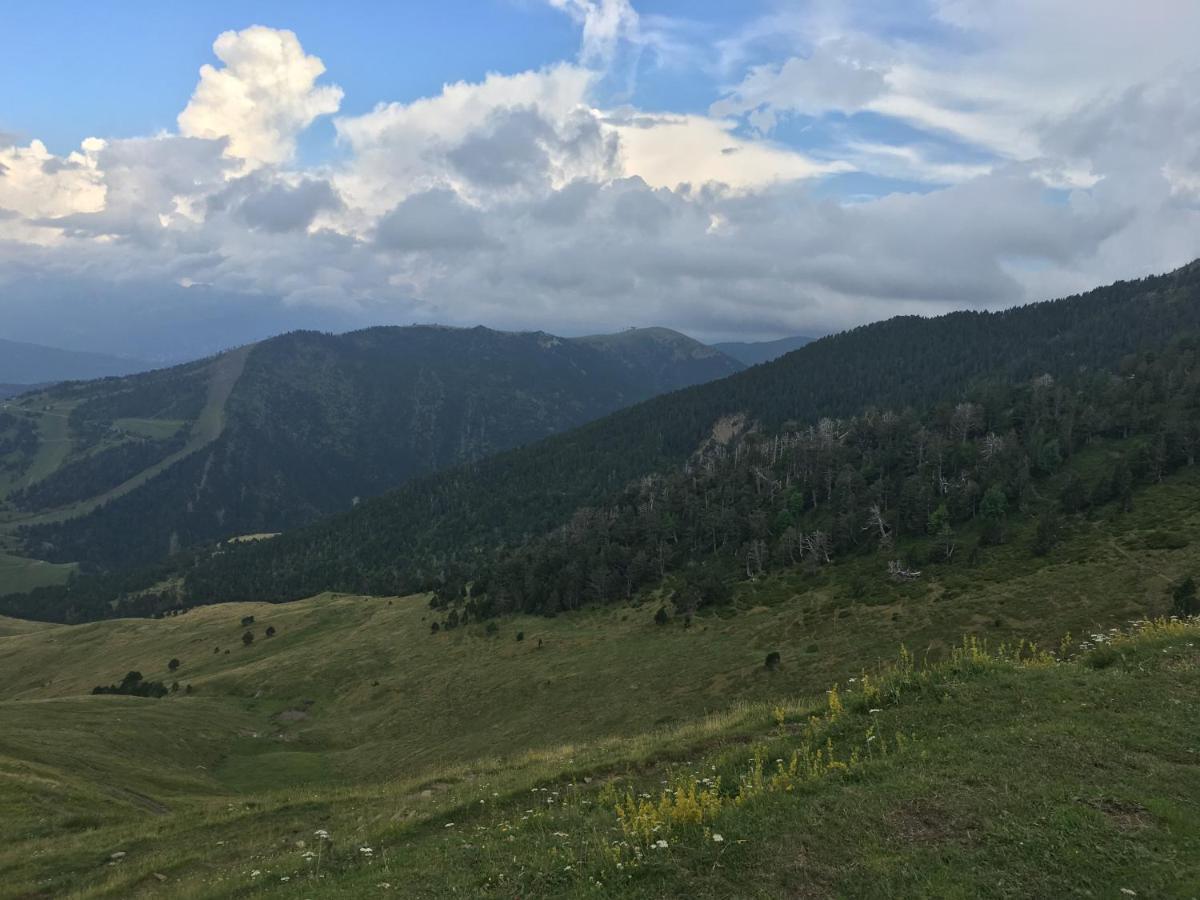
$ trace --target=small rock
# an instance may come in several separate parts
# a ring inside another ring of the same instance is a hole
[[[123,859],[126,855],[126,851],[115,851],[110,856],[110,860],[117,861]]]
[[[153,876],[157,881],[162,882],[167,881],[167,876],[162,873],[154,872]]]

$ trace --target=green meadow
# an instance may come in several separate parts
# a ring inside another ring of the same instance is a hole
[[[1195,629],[1132,638],[1113,660],[1079,648],[1091,635],[1170,612],[1169,586],[1200,567],[1193,535],[1200,511],[1200,478],[1190,470],[1139,494],[1132,512],[1070,521],[1065,541],[1049,557],[1031,558],[1020,527],[968,569],[931,567],[916,582],[892,583],[875,556],[849,558],[817,572],[795,570],[740,585],[730,608],[656,625],[657,600],[550,617],[514,617],[433,633],[428,598],[324,595],[290,604],[230,604],[196,608],[173,617],[60,626],[0,620],[0,874],[14,896],[347,896],[833,896],[1112,896],[1113,884],[1150,896],[1191,896],[1195,889],[1197,700]],[[722,785],[711,820],[659,824],[668,846],[630,840],[615,812],[626,794],[659,805],[663,783],[717,771]],[[835,683],[852,699],[864,673],[886,670],[903,645],[921,676],[876,714],[847,699],[847,715],[807,732]],[[825,761],[818,776],[736,800],[759,755],[766,782],[804,748],[826,750],[826,740],[847,771]],[[161,699],[89,694],[132,671],[178,689]],[[965,666],[960,641],[964,634],[993,648],[1023,646],[1022,660],[985,654]],[[1029,641],[1074,657],[1052,665],[1030,665]]]

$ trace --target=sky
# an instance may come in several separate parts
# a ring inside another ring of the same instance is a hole
[[[916,0],[901,4],[879,0],[448,0],[398,3],[239,2],[82,4],[47,0],[8,8],[0,38],[0,337],[156,359],[196,355],[299,326],[331,330],[424,321],[577,334],[650,325],[668,325],[709,341],[826,333],[894,315],[1005,307],[1172,269],[1200,255],[1200,96],[1194,51],[1200,8],[1193,0]]]

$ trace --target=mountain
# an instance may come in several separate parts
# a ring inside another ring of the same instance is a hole
[[[770,361],[813,342],[814,338],[805,336],[793,336],[771,341],[759,342],[725,342],[713,344],[713,348],[741,362],[748,367]]]
[[[243,534],[279,532],[353,505],[416,476],[455,466],[559,432],[659,393],[737,370],[740,364],[676,333],[653,329],[626,336],[567,340],[546,334],[425,326],[375,328],[339,335],[299,331],[193,363],[137,376],[56,386],[12,404],[0,429],[13,448],[5,457],[8,528],[25,527],[33,555],[112,566],[149,561],[191,544]]]
[[[143,589],[168,574],[135,576],[22,601],[21,609],[91,609],[126,595],[136,608],[231,599],[294,599],[329,589],[378,594],[466,583],[516,558],[516,571],[538,583],[593,583],[589,597],[609,597],[620,579],[639,584],[663,563],[643,557],[636,580],[620,569],[631,540],[616,533],[637,521],[622,521],[624,505],[646,506],[677,543],[684,510],[662,517],[662,478],[679,472],[697,452],[741,454],[746,432],[792,441],[822,419],[858,417],[864,440],[876,440],[872,423],[884,412],[901,424],[898,462],[881,468],[878,448],[844,460],[856,500],[841,523],[828,519],[827,502],[796,508],[806,529],[862,537],[869,488],[886,503],[913,478],[913,504],[931,502],[920,480],[928,477],[929,446],[913,442],[920,433],[965,444],[954,452],[954,481],[939,467],[938,482],[988,488],[974,462],[984,450],[980,421],[999,429],[1024,428],[1011,410],[1040,410],[1027,395],[1035,379],[1046,376],[1089,402],[1055,402],[1055,418],[1044,427],[1062,431],[1055,449],[1044,434],[1015,434],[1012,460],[1018,471],[1052,472],[1051,460],[1075,452],[1085,435],[1109,436],[1106,423],[1118,422],[1117,436],[1142,435],[1151,447],[1187,437],[1174,418],[1187,413],[1187,350],[1153,361],[1174,339],[1200,331],[1200,263],[1167,275],[1111,285],[1079,296],[993,313],[963,312],[932,319],[902,317],[819,340],[783,358],[711,383],[664,395],[546,440],[418,479],[357,508],[266,542],[227,548],[187,564],[182,595],[150,598]],[[743,553],[744,534],[756,532],[774,553],[788,523],[769,518],[769,536],[757,509],[736,506],[729,491],[757,493],[789,474],[743,467],[730,483],[700,494],[678,493],[681,501],[725,510],[730,519],[709,537],[736,540],[729,553]],[[590,558],[541,557],[551,567],[524,566],[514,553],[565,525],[590,549],[597,522],[610,522],[616,539],[599,538],[611,559],[592,571]],[[1180,456],[1178,447],[1150,454],[1159,462],[1130,457],[1120,478],[1142,478]],[[1124,394],[1105,387],[1122,365],[1143,349],[1145,381],[1131,380]],[[1127,390],[1159,383],[1173,384],[1144,423],[1127,417],[1148,402]],[[115,545],[125,528],[137,533],[138,521],[109,519],[106,532],[87,536],[94,546]],[[967,493],[947,512],[954,527],[979,515],[978,494]],[[954,409],[965,402],[973,410],[967,432],[954,429]],[[56,531],[35,526],[24,533],[31,550]],[[829,477],[816,496],[829,495],[841,481],[837,469],[823,468]],[[1125,491],[1114,483],[1116,462],[1106,465],[1104,491]],[[1005,488],[1016,503],[1027,488],[1015,475]],[[907,513],[909,529],[925,525],[914,504]],[[848,430],[835,423],[821,427],[835,435]],[[651,492],[638,498],[639,483]]]
[[[974,380],[985,378],[1020,381],[1045,374],[1059,377],[1091,368],[1110,370],[1141,347],[1160,349],[1175,335],[1200,329],[1200,262],[1165,276],[1115,284],[1075,297],[998,312],[959,312],[932,319],[901,317],[819,340],[789,355],[722,380],[660,397],[531,446],[485,459],[475,465],[414,482],[355,511],[261,546],[241,548],[210,564],[222,573],[204,585],[211,590],[228,575],[229,597],[262,598],[307,596],[321,589],[389,591],[428,583],[428,577],[454,563],[469,567],[481,548],[523,541],[529,535],[544,534],[568,521],[578,509],[609,506],[626,486],[642,477],[679,468],[708,440],[727,433],[736,416],[764,431],[814,424],[822,417],[851,416],[873,408],[928,409],[943,401],[957,401]]]
[[[12,384],[0,383],[0,400],[8,399],[30,391],[39,390],[47,386],[44,384]]]
[[[26,343],[0,339],[0,383],[33,386],[44,383],[72,380],[84,380],[125,375],[155,368],[154,364],[144,361],[100,354],[66,350]]]
[[[670,329],[657,328],[631,328],[619,333],[578,337],[574,341],[594,348],[621,360],[626,366],[631,377],[650,378],[656,394],[715,380],[737,372],[745,367],[739,359]]]

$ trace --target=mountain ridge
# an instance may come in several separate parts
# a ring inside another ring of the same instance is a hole
[[[52,382],[84,380],[127,375],[158,368],[159,364],[141,360],[85,351],[75,351],[0,338],[0,385],[27,385],[31,387]]]
[[[10,404],[9,414],[35,426],[42,443],[31,453],[6,457],[13,473],[8,480],[7,524],[34,534],[26,552],[106,565],[146,562],[198,541],[292,528],[370,497],[411,477],[536,440],[653,395],[739,370],[742,365],[676,332],[669,342],[641,336],[612,345],[598,338],[579,341],[537,332],[502,332],[482,327],[379,326],[340,334],[299,330],[203,360],[138,376],[55,386]],[[233,353],[244,361],[216,408],[204,403],[211,377]],[[156,522],[152,528],[136,524],[147,516]],[[117,489],[140,478],[135,490]]]
[[[817,338],[801,335],[796,335],[775,340],[759,342],[719,342],[709,345],[749,366],[768,362],[813,342]]]
[[[774,361],[711,383],[663,395],[534,444],[421,478],[353,509],[258,545],[233,548],[197,565],[212,576],[200,580],[208,598],[287,599],[330,589],[387,593],[433,583],[440,572],[470,569],[496,547],[513,546],[563,525],[577,510],[608,505],[637,479],[682,465],[712,433],[714,425],[734,413],[769,433],[789,424],[883,410],[932,410],[939,404],[953,404],[981,378],[1020,382],[1044,375],[1063,376],[1083,370],[1110,371],[1139,348],[1159,349],[1174,337],[1200,329],[1200,268],[1190,267],[1166,275],[1117,283],[1081,295],[1000,312],[960,312],[933,319],[900,317],[825,338]]]

